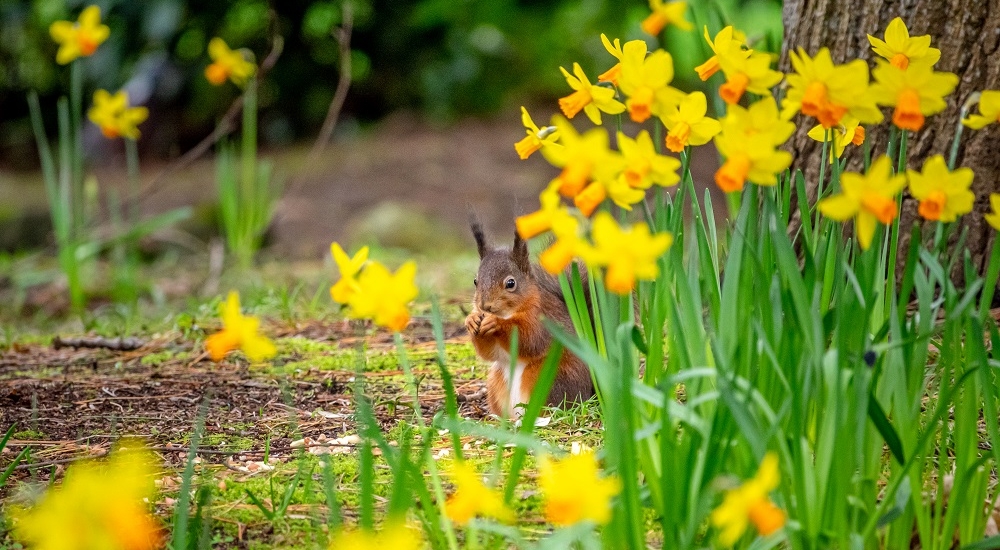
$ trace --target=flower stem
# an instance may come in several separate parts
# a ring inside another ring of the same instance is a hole
[[[72,234],[74,239],[81,239],[85,220],[85,205],[86,201],[83,188],[83,156],[82,133],[82,110],[83,76],[80,59],[70,63],[70,111],[72,142],[72,168],[71,172],[72,190]]]

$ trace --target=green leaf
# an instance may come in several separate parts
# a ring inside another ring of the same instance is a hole
[[[874,394],[869,394],[868,415],[885,441],[891,453],[900,465],[904,464],[906,461],[903,449],[902,443],[896,431],[891,424],[884,410]]]

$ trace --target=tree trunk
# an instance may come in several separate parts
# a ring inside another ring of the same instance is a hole
[[[961,106],[969,95],[977,91],[1000,88],[1000,0],[785,0],[783,12],[785,37],[779,69],[791,72],[788,52],[802,47],[812,56],[822,47],[829,47],[834,63],[843,63],[859,57],[873,64],[875,56],[867,39],[868,33],[882,39],[887,24],[898,15],[905,22],[912,36],[930,34],[933,46],[943,53],[935,70],[952,72],[958,75],[960,80],[955,92],[947,98],[948,108],[940,114],[928,117],[924,127],[918,133],[910,133],[908,147],[909,168],[919,170],[927,157],[936,154],[949,155]],[[967,245],[974,263],[982,273],[995,232],[981,217],[989,208],[989,194],[1000,190],[1000,125],[994,124],[978,132],[965,128],[955,165],[969,167],[976,173],[972,188],[976,196],[975,209],[961,220],[968,229]],[[816,121],[800,122],[799,129],[790,141],[789,148],[798,160],[793,165],[805,168],[810,195],[814,195],[818,176],[818,161],[822,146],[805,135]],[[866,129],[874,157],[885,152],[892,111],[886,111],[886,120],[876,129]],[[905,251],[909,237],[908,229],[917,219],[917,202],[904,193],[900,250]],[[860,170],[862,159],[860,149],[852,153],[847,170]]]

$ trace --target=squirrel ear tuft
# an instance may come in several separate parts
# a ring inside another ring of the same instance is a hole
[[[477,248],[480,259],[484,257],[489,248],[482,226],[477,220],[471,220],[471,229],[477,245]]]
[[[524,274],[531,274],[531,269],[527,243],[515,229],[515,238],[513,247],[511,251],[511,259],[514,263]]]

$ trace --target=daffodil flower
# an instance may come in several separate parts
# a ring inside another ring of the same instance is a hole
[[[707,110],[707,100],[705,94],[699,91],[687,95],[678,106],[669,108],[665,116],[661,117],[664,124],[669,130],[666,139],[666,145],[669,150],[680,153],[687,145],[698,146],[709,142],[721,129],[720,123],[716,120],[706,116]]]
[[[240,309],[239,294],[234,291],[229,293],[226,302],[219,308],[224,327],[220,332],[210,335],[205,342],[205,346],[212,360],[218,362],[222,360],[228,352],[238,349],[242,349],[249,359],[254,362],[264,361],[276,355],[276,349],[273,343],[266,337],[258,333],[260,322],[256,317],[242,315]]]
[[[906,177],[902,175],[893,175],[890,160],[885,155],[873,162],[866,175],[849,172],[841,175],[841,193],[821,200],[817,206],[824,216],[837,221],[843,222],[853,218],[855,222],[855,232],[862,250],[867,250],[870,246],[878,223],[888,225],[897,217],[898,209],[895,198],[906,184]]]
[[[331,253],[339,271],[340,279],[331,288],[331,298],[338,303],[346,303],[359,288],[356,277],[368,259],[369,248],[365,246],[358,250],[353,257],[348,256],[339,243],[333,242],[331,246]]]
[[[137,126],[148,118],[148,109],[144,107],[129,107],[127,92],[123,90],[111,95],[108,91],[101,89],[94,92],[93,105],[88,111],[88,118],[101,129],[103,135],[109,139],[123,137],[134,140],[141,136]]]
[[[753,103],[747,108],[737,105],[728,106],[726,116],[720,120],[722,132],[727,135],[750,141],[763,141],[774,147],[784,144],[795,131],[795,124],[779,115],[777,104],[772,96],[768,96]]]
[[[949,171],[943,155],[934,155],[926,160],[921,171],[907,170],[910,194],[919,201],[918,213],[925,219],[934,221],[953,222],[961,215],[971,212],[976,197],[970,189],[974,175],[970,168],[964,167]]]
[[[719,56],[719,64],[727,80],[719,89],[720,97],[730,105],[738,103],[746,91],[760,95],[770,95],[770,89],[781,81],[784,75],[780,72],[770,68],[771,62],[771,56],[767,53],[753,53],[747,57],[741,54]]]
[[[1000,91],[988,90],[982,92],[979,101],[979,106],[980,114],[976,115],[971,115],[961,122],[966,126],[976,130],[981,129],[990,124],[1000,121]]]
[[[408,527],[398,519],[390,523],[377,533],[366,529],[342,530],[333,536],[327,548],[331,550],[365,550],[382,549],[405,550],[417,550],[423,547],[423,541],[418,531]]]
[[[629,294],[634,287],[636,280],[653,280],[659,275],[658,259],[673,243],[673,235],[666,232],[652,235],[647,224],[639,223],[627,229],[621,228],[609,212],[599,212],[593,219],[591,231],[593,247],[581,256],[588,265],[606,267],[605,285],[609,291],[621,295]]]
[[[924,64],[928,66],[932,66],[937,63],[941,55],[940,49],[930,47],[931,37],[927,35],[911,37],[905,24],[900,17],[895,17],[887,27],[884,35],[885,41],[868,34],[868,39],[874,52],[888,61],[894,66],[904,71],[912,64]]]
[[[569,526],[585,521],[590,521],[600,525],[607,524],[611,518],[611,499],[621,492],[621,482],[615,477],[601,477],[596,458],[591,450],[557,460],[544,455],[540,460],[538,481],[544,502],[544,513],[547,520],[555,526]]]
[[[653,115],[662,116],[669,106],[677,104],[684,97],[684,93],[669,85],[674,76],[673,61],[669,53],[663,50],[657,50],[647,56],[647,47],[645,41],[635,40],[626,43],[623,47],[622,67],[619,82],[620,89],[628,98],[626,105],[631,119],[639,124]]]
[[[947,107],[944,97],[951,94],[958,82],[958,77],[952,73],[934,71],[929,64],[913,65],[905,71],[890,63],[880,61],[873,73],[876,83],[872,86],[871,93],[879,105],[895,106],[892,119],[895,126],[902,129],[916,131],[921,129],[925,121],[925,116],[939,113]]]
[[[706,81],[721,69],[720,59],[724,57],[735,58],[747,58],[753,53],[750,49],[744,49],[746,39],[731,26],[727,26],[717,33],[713,41],[709,34],[708,27],[704,26],[704,37],[714,55],[704,63],[694,69],[702,81]]]
[[[526,130],[527,135],[514,145],[515,149],[521,160],[525,160],[530,157],[533,153],[545,146],[559,146],[557,142],[558,138],[558,131],[553,127],[549,126],[541,129],[534,123],[525,107],[521,106],[522,118],[522,122]]]
[[[460,526],[464,526],[472,519],[478,516],[491,518],[506,523],[512,523],[515,519],[515,513],[505,505],[502,494],[496,489],[488,487],[484,484],[481,477],[470,464],[463,462],[458,462],[452,468],[450,476],[456,487],[455,491],[445,504],[445,512],[448,518]]]
[[[395,273],[391,273],[385,266],[378,262],[370,261],[361,271],[356,280],[357,287],[342,302],[349,307],[349,317],[363,319],[372,319],[374,323],[397,332],[403,330],[411,319],[407,306],[419,294],[415,282],[416,264],[411,261],[404,263]]]
[[[554,180],[539,196],[540,210],[520,216],[515,219],[515,226],[522,239],[530,239],[549,230],[566,218],[573,218],[566,207],[562,205],[558,189],[559,183]]]
[[[580,135],[565,117],[555,115],[552,120],[552,125],[556,127],[559,134],[562,147],[544,147],[540,152],[552,165],[563,170],[555,180],[560,194],[567,197],[575,197],[589,183],[594,180],[608,180],[614,177],[620,172],[622,165],[621,155],[610,149],[608,132],[602,128],[593,128]]]
[[[613,43],[608,39],[606,35],[602,33],[601,36],[602,43],[607,51],[617,60],[617,63],[605,72],[598,76],[598,80],[602,82],[609,82],[617,87],[621,71],[621,61],[624,55],[620,41],[617,37]]]
[[[770,535],[783,527],[786,519],[784,512],[769,499],[769,493],[778,487],[780,482],[777,457],[772,451],[765,455],[755,476],[739,487],[726,493],[722,503],[711,514],[711,522],[719,531],[719,543],[726,548],[734,545],[743,535],[751,523],[762,536]]]
[[[633,140],[619,131],[618,138],[618,145],[624,159],[624,166],[620,178],[632,188],[637,189],[647,189],[654,184],[666,187],[677,184],[680,180],[678,173],[681,163],[676,158],[656,153],[653,141],[648,131],[642,130]]]
[[[154,498],[155,490],[153,480],[156,473],[153,454],[141,448],[123,448],[120,443],[105,464],[89,461],[70,465],[61,483],[50,487],[44,496],[31,508],[14,507],[10,514],[13,519],[13,537],[31,548],[46,549],[81,549],[114,548],[134,550],[149,550],[162,547],[164,534],[161,524],[149,511],[149,505],[143,501]]]
[[[110,35],[110,30],[108,26],[101,23],[101,12],[99,7],[94,4],[83,9],[76,22],[66,21],[56,21],[49,28],[50,36],[59,46],[56,56],[56,62],[62,65],[69,63],[80,57],[87,57],[93,55],[97,49]]]
[[[559,106],[565,116],[571,119],[582,110],[594,125],[602,125],[601,112],[614,115],[625,111],[625,106],[614,98],[615,94],[614,89],[599,85],[592,85],[578,63],[574,63],[572,75],[560,66],[560,69],[570,87],[575,91],[571,95],[559,99]]]
[[[539,263],[541,267],[551,274],[558,275],[566,269],[575,257],[585,255],[590,246],[580,234],[580,224],[575,217],[569,216],[556,219],[550,228],[555,239],[546,250],[539,255]]]
[[[641,27],[643,31],[652,36],[658,36],[668,24],[672,24],[682,30],[691,30],[693,26],[684,16],[687,10],[687,2],[683,1],[677,1],[649,0],[649,6],[652,12],[641,22]]]
[[[832,137],[833,147],[830,148],[829,157],[829,162],[833,163],[834,159],[842,157],[847,145],[852,144],[859,146],[864,143],[865,135],[865,130],[856,119],[848,115],[842,119],[842,125],[832,128]],[[814,140],[820,142],[825,142],[827,130],[821,125],[817,125],[809,131],[807,135]]]
[[[987,223],[996,230],[1000,232],[1000,193],[991,193],[990,198],[991,212],[984,215],[984,218]]]
[[[721,121],[722,132],[714,138],[716,147],[726,160],[715,174],[715,183],[725,192],[740,191],[748,180],[761,186],[777,184],[777,175],[791,166],[792,158],[790,153],[776,149],[794,132],[794,124],[780,118],[773,97],[768,96],[745,109],[737,105],[731,105],[726,116]]]
[[[231,50],[222,38],[215,37],[209,42],[208,51],[212,63],[206,67],[205,76],[210,83],[216,86],[222,85],[227,79],[239,86],[244,86],[248,79],[256,72],[256,65],[248,60],[248,56],[245,50]]]
[[[834,65],[828,49],[822,47],[813,59],[800,47],[798,52],[790,52],[790,59],[795,72],[787,75],[788,90],[782,104],[782,118],[789,119],[799,110],[805,115],[815,117],[823,127],[828,129],[840,124],[844,116],[849,114],[864,124],[881,122],[883,118],[869,89],[869,69],[865,62],[858,59],[842,65]]]

